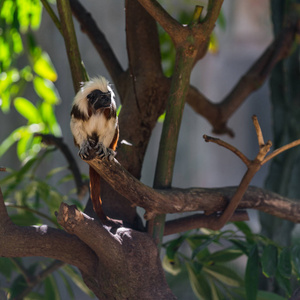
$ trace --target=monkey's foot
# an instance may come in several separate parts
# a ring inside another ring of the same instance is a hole
[[[90,160],[94,158],[95,156],[95,151],[94,151],[92,146],[89,141],[86,141],[85,143],[81,145],[79,152],[80,153],[78,153],[81,158],[81,159],[86,160]]]
[[[96,155],[101,159],[106,158],[110,161],[112,161],[116,155],[116,152],[111,149],[104,146],[102,142],[99,142],[94,149],[96,150]]]

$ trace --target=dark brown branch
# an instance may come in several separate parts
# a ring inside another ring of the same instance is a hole
[[[92,250],[89,248],[75,236],[67,233],[61,230],[51,228],[46,225],[33,227],[23,226],[17,226],[13,224],[8,215],[5,207],[2,194],[0,189],[0,241],[6,241],[2,243],[0,249],[0,256],[9,257],[17,257],[40,256],[52,258],[63,261],[78,267],[82,271],[90,274],[96,271],[95,266],[96,257]]]
[[[189,33],[189,29],[188,27],[184,27],[176,20],[170,15],[165,10],[156,0],[139,0],[139,2],[148,12],[162,27],[169,35],[173,41],[175,45],[182,43],[185,39],[188,31]]]
[[[198,113],[207,119],[212,124],[214,133],[218,134],[222,134],[226,133],[233,137],[233,131],[227,127],[226,123],[231,116],[253,91],[257,90],[264,82],[278,61],[280,61],[288,55],[295,37],[297,23],[293,22],[288,25],[274,40],[270,45],[252,66],[241,78],[224,100],[218,104],[214,104],[196,89],[191,86],[187,99],[187,103]]]
[[[116,191],[127,199],[135,206],[143,207],[146,211],[145,218],[149,219],[156,214],[162,214],[183,212],[200,211],[218,212],[224,210],[229,200],[233,197],[236,187],[218,188],[211,189],[207,188],[194,188],[184,189],[174,188],[162,190],[157,189],[153,189],[143,184],[131,175],[115,160],[111,162],[104,160],[94,159],[88,162]],[[245,209],[250,208],[259,210],[296,223],[300,223],[300,205],[297,201],[293,201],[277,194],[254,187],[248,187],[244,196],[237,209]]]
[[[190,216],[184,217],[178,219],[172,220],[166,222],[165,225],[164,236],[182,232],[193,229],[200,228],[210,228],[210,224],[219,216],[215,215],[217,214],[207,215],[203,214],[195,214]],[[236,211],[230,219],[229,222],[245,221],[249,221],[249,217],[246,211]]]
[[[119,88],[121,84],[121,76],[124,72],[122,67],[119,62],[106,38],[102,31],[101,31],[89,12],[83,7],[79,1],[75,0],[71,0],[70,3],[72,11],[74,15],[80,24],[82,31],[87,34],[103,61],[111,77],[117,88],[120,94]]]

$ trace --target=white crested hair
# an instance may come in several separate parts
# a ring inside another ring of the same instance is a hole
[[[74,99],[73,104],[78,106],[79,110],[87,116],[88,116],[87,96],[94,90],[99,90],[105,93],[110,91],[111,95],[111,98],[112,104],[115,104],[114,95],[114,93],[110,86],[109,82],[102,76],[98,76],[100,77],[95,77],[90,79],[90,81],[84,82],[82,84],[80,89],[76,95]]]

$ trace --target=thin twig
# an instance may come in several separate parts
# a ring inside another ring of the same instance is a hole
[[[203,135],[204,140],[207,142],[212,142],[217,144],[229,150],[239,157],[245,164],[247,166],[249,166],[251,162],[244,154],[232,145],[227,143],[224,141],[218,138],[214,138],[206,135]]]
[[[263,165],[264,164],[276,156],[285,151],[292,148],[297,146],[300,145],[300,139],[297,140],[292,142],[275,150],[263,160],[261,164]]]
[[[60,21],[53,10],[49,4],[47,0],[41,0],[42,3],[44,7],[48,13],[52,20],[55,25],[61,34],[62,34],[62,30]]]
[[[253,115],[252,118],[256,133],[258,141],[259,148],[260,147],[261,147],[265,145],[265,144],[261,128],[256,115]]]
[[[25,290],[23,290],[21,294],[14,298],[14,300],[21,300],[25,298],[25,296],[29,294],[33,289],[50,275],[54,272],[58,270],[60,268],[65,265],[65,263],[61,261],[57,260],[55,260],[44,270],[32,278],[27,278],[31,281],[27,282],[28,286]]]
[[[208,215],[202,214],[195,214],[193,215],[173,220],[167,221],[165,225],[164,236],[198,228],[210,228],[211,220],[215,220],[216,219],[216,215],[215,214],[207,216]],[[229,222],[248,221],[249,219],[248,213],[245,211],[235,211],[231,218],[230,218]]]

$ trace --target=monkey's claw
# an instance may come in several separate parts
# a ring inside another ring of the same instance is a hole
[[[110,161],[112,161],[114,158],[116,154],[116,152],[111,149],[104,146],[103,143],[99,142],[97,145],[96,155],[101,159],[106,158]]]
[[[94,156],[93,154],[92,156],[91,150],[93,149],[89,142],[87,142],[82,145],[81,146],[79,152],[80,153],[78,153],[81,158],[81,159],[85,160],[89,160],[93,158]]]

